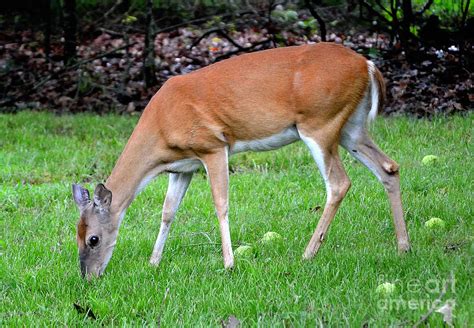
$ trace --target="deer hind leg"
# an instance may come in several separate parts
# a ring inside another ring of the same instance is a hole
[[[350,124],[343,129],[341,141],[341,145],[354,157],[367,167],[378,179],[384,186],[390,200],[399,252],[407,252],[410,248],[409,239],[403,215],[400,187],[399,169],[399,165],[380,150],[369,136],[365,128],[360,128]]]
[[[193,175],[193,173],[170,173],[168,188],[163,207],[162,214],[162,220],[159,232],[150,261],[151,265],[158,265],[161,260],[166,240],[169,233],[170,227],[175,217],[175,215],[187,190]]]
[[[223,258],[224,260],[224,267],[228,269],[232,268],[234,264],[234,258],[232,249],[228,216],[229,198],[229,179],[228,156],[228,148],[224,147],[213,152],[203,155],[201,159],[206,169],[210,183],[212,194],[219,223],[221,237]]]
[[[328,228],[336,213],[351,184],[349,179],[342,165],[338,152],[338,142],[334,143],[329,146],[324,147],[318,140],[317,136],[306,135],[299,130],[301,139],[308,147],[325,181],[327,194],[327,198],[324,210],[316,229],[304,253],[303,257],[306,259],[312,259],[319,249],[322,243],[325,239]]]

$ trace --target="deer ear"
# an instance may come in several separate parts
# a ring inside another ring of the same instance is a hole
[[[100,183],[101,184],[98,184],[94,192],[94,201],[95,205],[102,209],[108,210],[110,207],[112,200],[112,192],[105,187],[104,184]]]
[[[75,202],[80,210],[81,210],[90,202],[90,198],[89,191],[81,186],[77,184],[72,184],[73,197],[75,201]]]

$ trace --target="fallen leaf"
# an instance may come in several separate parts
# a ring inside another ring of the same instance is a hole
[[[311,213],[312,212],[314,213],[320,210],[321,208],[321,206],[317,205],[316,206],[309,209]]]
[[[454,303],[451,301],[447,301],[443,306],[436,310],[436,312],[442,314],[443,316],[443,320],[447,325],[452,327],[453,326],[452,323],[453,316],[452,312],[454,307]]]
[[[235,316],[231,315],[230,315],[226,321],[222,321],[222,327],[225,328],[235,328],[239,326],[240,326],[240,322]]]
[[[76,310],[79,314],[84,314],[89,318],[93,320],[96,320],[96,317],[91,308],[87,307],[88,308],[83,308],[80,304],[76,303],[73,304],[73,305]]]

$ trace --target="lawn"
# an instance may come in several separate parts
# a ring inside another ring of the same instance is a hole
[[[372,127],[372,134],[381,148],[401,165],[402,192],[408,228],[412,242],[412,253],[398,256],[388,200],[381,185],[366,169],[341,149],[342,158],[353,184],[329,230],[327,239],[314,261],[302,261],[302,254],[318,221],[325,198],[323,182],[309,153],[301,142],[273,152],[241,154],[231,159],[230,222],[234,249],[241,245],[251,245],[257,250],[255,258],[237,258],[234,271],[223,270],[218,226],[205,173],[196,174],[173,225],[161,265],[157,268],[149,266],[148,261],[159,228],[161,207],[166,189],[167,177],[159,177],[140,194],[130,208],[123,222],[114,255],[103,277],[89,283],[80,277],[74,230],[79,213],[71,197],[71,183],[81,182],[91,189],[97,183],[105,180],[136,122],[137,117],[80,115],[58,116],[40,113],[22,112],[15,115],[0,115],[0,220],[1,326],[36,325],[109,325],[218,326],[232,314],[245,326],[383,326],[394,325],[411,326],[425,314],[447,285],[440,304],[455,304],[453,312],[455,326],[466,327],[474,325],[473,259],[474,255],[473,220],[473,115],[463,117],[437,118],[431,121],[402,118],[378,119]],[[283,243],[260,247],[259,240],[268,231],[278,232],[284,239]],[[432,217],[439,217],[446,222],[445,228],[429,229],[423,224]],[[376,292],[377,286],[386,282],[394,283],[396,289],[392,294],[384,295]],[[440,157],[436,165],[424,166],[420,160],[429,153]],[[426,320],[432,326],[442,326],[442,315],[435,312]]]

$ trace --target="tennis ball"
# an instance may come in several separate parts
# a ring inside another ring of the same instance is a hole
[[[264,244],[270,244],[282,241],[282,239],[283,239],[281,235],[275,232],[266,232],[260,241]]]
[[[252,247],[251,246],[243,245],[241,246],[240,246],[234,251],[234,255],[237,257],[244,258],[250,258],[254,256],[254,252]]]
[[[427,155],[423,157],[422,162],[423,165],[428,166],[435,164],[438,160],[438,157],[434,155]]]
[[[434,217],[425,222],[425,227],[429,228],[430,229],[441,229],[445,228],[445,221],[439,218]]]
[[[384,283],[383,283],[378,286],[377,285],[376,291],[377,293],[382,295],[387,296],[394,293],[396,288],[395,284],[389,283],[390,282],[386,282]]]

